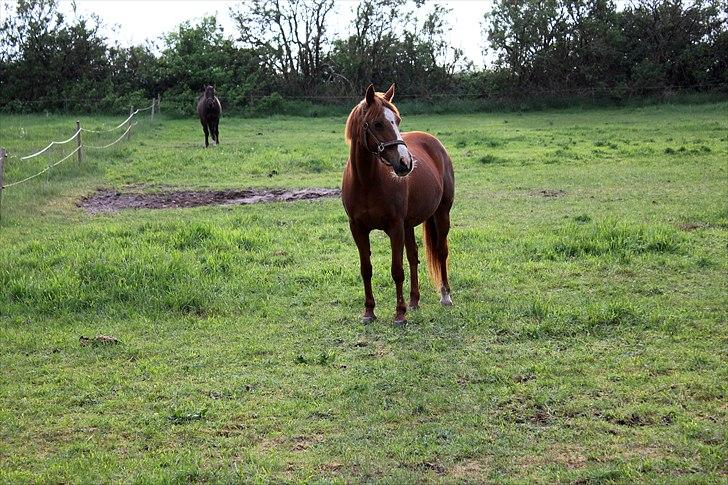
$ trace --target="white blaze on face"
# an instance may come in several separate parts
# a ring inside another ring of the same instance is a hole
[[[397,138],[397,140],[403,140],[396,121],[396,118],[393,111],[388,108],[384,108],[384,113],[386,118],[391,124]],[[410,153],[405,145],[397,145],[399,156],[404,159],[408,166],[410,166],[412,162]]]

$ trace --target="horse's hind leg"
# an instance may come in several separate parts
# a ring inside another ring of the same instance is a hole
[[[203,122],[202,124],[205,137],[205,147],[207,148],[209,145],[209,130],[207,124]]]
[[[440,292],[441,296],[440,303],[445,306],[451,306],[452,302],[448,277],[448,269],[447,262],[449,251],[447,238],[450,227],[450,218],[449,213],[450,207],[441,205],[433,216],[437,230],[437,255],[441,277],[441,285]]]
[[[414,227],[405,227],[405,242],[406,252],[410,270],[410,297],[409,308],[415,310],[418,308],[420,296],[418,278],[418,266],[419,262],[418,257],[418,250],[414,232]]]
[[[215,139],[216,145],[219,145],[219,121],[220,120],[216,121],[214,125],[215,133]]]

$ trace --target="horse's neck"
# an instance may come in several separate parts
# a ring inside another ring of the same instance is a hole
[[[364,185],[371,186],[371,184],[376,182],[379,177],[378,162],[369,150],[366,149],[358,143],[353,143],[350,152],[350,163],[352,164],[354,180]]]

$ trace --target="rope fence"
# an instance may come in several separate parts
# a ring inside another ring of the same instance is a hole
[[[124,139],[129,140],[133,128],[140,122],[131,120],[140,113],[151,110],[150,118],[153,123],[155,112],[160,113],[160,98],[152,99],[151,105],[144,108],[135,109],[131,107],[129,116],[119,124],[109,130],[94,130],[83,128],[78,120],[76,124],[76,130],[72,136],[62,141],[52,141],[44,148],[29,155],[20,157],[16,154],[10,155],[5,149],[0,147],[0,218],[2,211],[2,198],[3,190],[23,184],[32,180],[47,172],[76,155],[77,162],[80,164],[83,158],[83,152],[84,148],[95,149],[104,149],[112,147]],[[11,159],[17,159],[21,161],[26,161],[42,155],[55,146],[63,146],[76,140],[76,148],[58,160],[49,164],[43,169],[38,172],[19,180],[8,183],[4,183],[5,167],[5,162]],[[106,134],[125,128],[118,138],[107,144],[100,146],[82,143],[82,133],[95,134]]]
[[[33,179],[39,176],[68,159],[73,155],[77,153],[81,150],[82,146],[78,146],[77,148],[67,155],[60,160],[50,165],[36,174],[30,176],[18,181],[4,185],[2,188],[4,189],[12,187],[23,183]]]
[[[71,137],[66,140],[58,142],[53,140],[48,146],[41,150],[37,152],[27,156],[19,158],[21,160],[27,160],[35,157],[40,155],[44,153],[48,150],[55,145],[63,145],[72,141],[77,138],[81,130],[80,131],[80,127]]]
[[[122,135],[119,138],[112,142],[108,144],[103,146],[83,145],[83,147],[88,148],[99,149],[103,149],[108,148],[114,145],[123,139],[138,122],[129,125]]]

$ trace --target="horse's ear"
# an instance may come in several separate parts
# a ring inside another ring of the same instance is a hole
[[[389,102],[391,102],[395,93],[395,83],[393,83],[384,95],[384,99]]]
[[[373,84],[370,84],[367,89],[366,91],[365,98],[367,106],[369,106],[374,102],[375,92]]]

